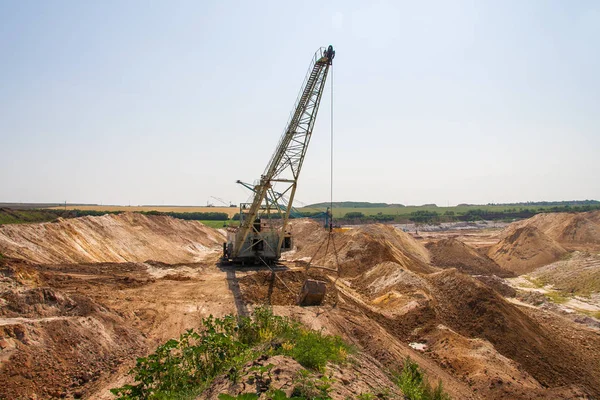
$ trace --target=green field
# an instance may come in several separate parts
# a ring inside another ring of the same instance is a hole
[[[226,220],[228,221],[218,220],[200,220],[201,223],[212,228],[223,228],[227,226],[236,226],[238,225],[238,221]]]
[[[57,215],[55,213],[45,210],[15,210],[2,208],[0,211],[0,224],[16,224],[23,223],[46,222],[51,221],[57,218]]]
[[[333,213],[334,218],[343,218],[349,213],[361,212],[366,217],[373,217],[378,215],[389,216],[393,216],[395,221],[405,221],[414,217],[414,213],[436,213],[441,217],[445,216],[450,217],[457,217],[477,213],[506,214],[507,218],[520,218],[527,217],[542,212],[567,212],[571,211],[578,212],[599,209],[600,205],[594,203],[581,205],[558,205],[554,204],[548,205],[527,204],[487,205],[462,205],[446,207],[440,207],[433,205],[411,206],[402,206],[372,207],[358,206],[354,207],[342,206],[336,206],[334,202]],[[318,204],[318,207],[312,206],[308,206],[298,209],[298,211],[307,213],[323,211],[327,208],[323,204]]]

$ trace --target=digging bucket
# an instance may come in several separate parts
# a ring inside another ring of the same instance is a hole
[[[312,279],[307,279],[304,284],[300,293],[299,300],[299,306],[312,306],[319,305],[323,302],[326,292],[326,282]]]

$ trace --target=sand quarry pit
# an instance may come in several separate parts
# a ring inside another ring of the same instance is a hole
[[[336,387],[337,398],[354,397],[374,384],[389,385],[388,369],[399,366],[408,355],[418,363],[434,383],[441,379],[447,392],[455,399],[599,398],[600,390],[600,331],[547,308],[513,302],[515,291],[504,278],[525,273],[544,279],[567,282],[564,286],[590,296],[596,294],[597,284],[587,285],[587,277],[598,277],[599,213],[539,215],[496,231],[430,233],[422,240],[389,225],[366,225],[333,234],[338,256],[321,244],[328,234],[315,221],[293,220],[295,246],[274,273],[266,268],[235,268],[218,265],[223,233],[192,221],[128,213],[63,220],[53,223],[0,226],[0,234],[0,356],[0,398],[113,398],[108,389],[128,382],[126,373],[138,356],[145,355],[161,343],[199,325],[202,317],[249,313],[256,305],[271,304],[276,313],[290,316],[315,329],[342,336],[359,350],[357,364],[346,370],[333,371],[341,377],[354,375],[353,384]],[[297,295],[305,277],[305,267],[310,260],[315,265],[339,269],[339,274],[328,270],[309,270],[310,276],[327,282],[327,296],[321,307],[297,307]],[[214,398],[221,389],[231,387],[226,380],[218,379],[203,398]],[[291,359],[272,360],[291,374],[299,367]]]

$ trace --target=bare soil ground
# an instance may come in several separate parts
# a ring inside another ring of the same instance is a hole
[[[107,389],[128,382],[127,372],[137,357],[191,327],[198,327],[203,316],[233,313],[248,314],[258,304],[271,304],[277,314],[293,316],[312,328],[342,336],[359,350],[356,363],[333,369],[335,398],[355,397],[364,392],[374,393],[380,385],[391,387],[386,370],[397,368],[408,355],[427,372],[432,383],[441,380],[454,399],[599,398],[600,390],[600,331],[550,310],[529,304],[519,305],[506,299],[516,293],[501,276],[522,267],[518,262],[496,263],[485,256],[490,248],[525,226],[509,226],[505,231],[431,232],[420,238],[389,226],[369,225],[334,234],[335,250],[320,245],[329,234],[312,221],[293,221],[296,249],[286,254],[286,260],[274,274],[266,268],[237,268],[218,265],[221,233],[191,222],[126,214],[121,216],[86,217],[56,224],[39,224],[0,228],[0,251],[7,257],[0,260],[0,398],[112,398]],[[306,274],[304,268],[310,259],[316,265],[339,268],[339,272],[309,269],[310,276],[327,282],[327,296],[323,306],[302,308],[294,304]],[[594,253],[573,254],[572,261],[583,260],[565,276],[563,264],[553,264],[539,273],[568,283],[598,269]],[[283,389],[298,367],[292,359],[267,360],[278,366],[278,382]],[[220,392],[240,393],[250,388],[238,388],[220,378],[202,398],[214,398]],[[521,248],[531,243],[517,236],[510,254],[524,254]],[[555,239],[550,228],[534,228],[562,247],[567,242]],[[563,226],[572,226],[563,215],[555,217]],[[596,214],[583,216],[594,225]],[[589,223],[576,222],[590,233]],[[576,246],[592,242],[588,237]]]
[[[220,232],[209,228],[197,221],[185,221],[164,216],[147,216],[137,213],[125,213],[118,215],[106,215],[99,217],[85,217],[70,219],[60,219],[56,222],[22,225],[0,225],[0,252],[6,256],[24,259],[37,263],[53,263],[142,262],[148,260],[154,260],[168,263],[199,262],[225,239]]]
[[[557,242],[567,250],[600,251],[600,212],[596,211],[585,213],[561,213],[539,214],[529,219],[514,223],[512,228],[517,229],[521,227],[535,227]]]
[[[495,245],[490,248],[487,255],[502,267],[511,271],[518,275],[529,272],[538,267],[548,264],[557,260],[564,256],[567,252],[561,245],[536,227],[528,225],[516,228],[513,230],[508,230],[505,237]]]
[[[454,238],[440,240],[436,242],[429,242],[426,246],[432,255],[431,263],[436,266],[443,268],[453,267],[468,274],[475,275],[483,275],[512,276],[511,272],[502,268],[491,259],[484,254],[481,254],[470,246]]]

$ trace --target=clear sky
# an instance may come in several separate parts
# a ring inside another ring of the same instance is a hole
[[[248,192],[234,183],[238,179],[253,182],[265,168],[286,122],[312,55],[318,47],[332,44],[337,52],[334,64],[335,154],[334,201],[348,200],[416,204],[448,204],[583,199],[600,199],[600,1],[307,1],[299,2],[277,1],[13,1],[0,0],[0,201],[203,205],[211,195],[236,202],[247,200]],[[297,199],[307,203],[329,200],[330,89],[328,85],[299,183]]]

